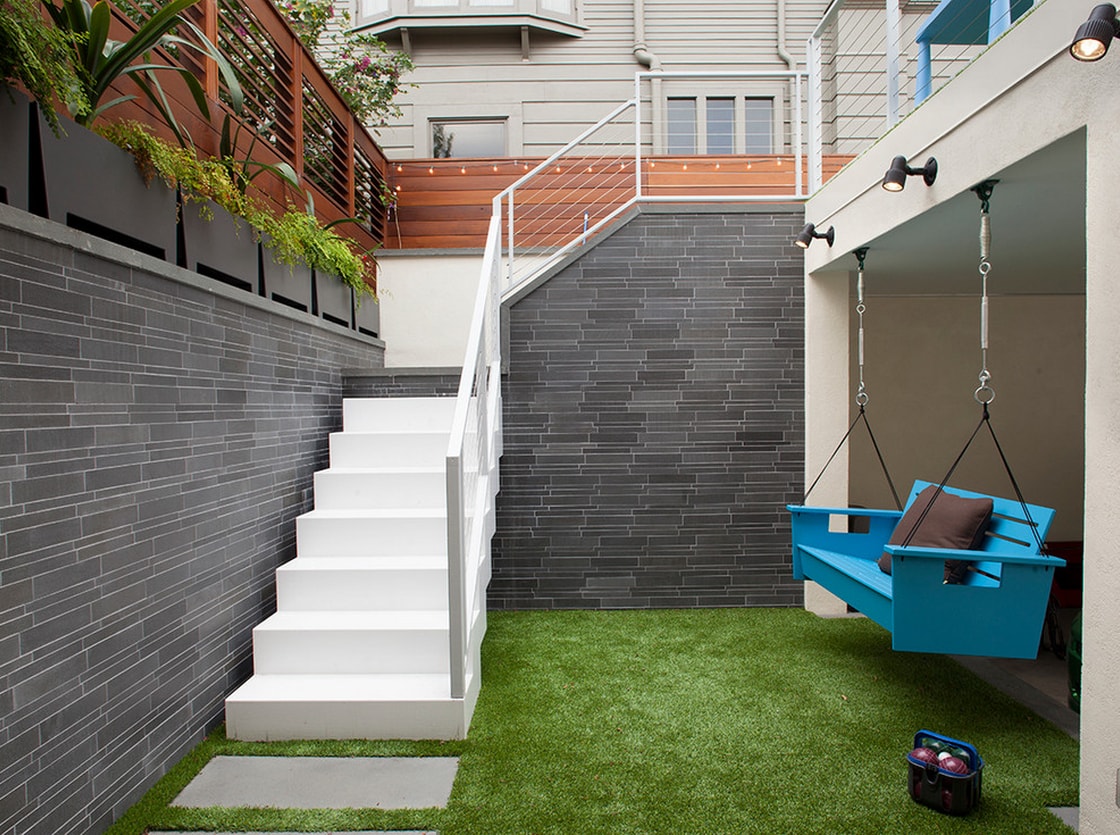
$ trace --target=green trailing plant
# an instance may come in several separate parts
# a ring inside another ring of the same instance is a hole
[[[355,252],[351,241],[335,232],[333,227],[339,223],[353,221],[349,218],[323,226],[312,212],[304,211],[289,203],[288,210],[278,217],[265,211],[249,221],[267,237],[263,240],[278,262],[293,266],[302,263],[321,273],[333,274],[357,292],[360,302],[361,294],[373,294],[366,278],[373,275],[374,263],[369,252]]]
[[[124,75],[132,76],[145,95],[150,99],[182,145],[189,144],[189,139],[175,118],[154,71],[169,71],[177,74],[183,79],[203,119],[210,120],[210,110],[202,84],[187,68],[151,62],[150,51],[161,44],[193,50],[215,61],[236,112],[241,107],[243,92],[230,64],[198,27],[183,18],[181,13],[199,0],[174,0],[153,13],[126,42],[108,38],[111,21],[111,10],[106,0],[100,0],[92,6],[85,0],[62,0],[58,6],[51,0],[43,0],[48,13],[71,47],[71,55],[81,97],[89,106],[83,110],[75,108],[71,101],[71,112],[77,122],[88,127],[109,108],[136,97],[122,96],[103,102],[112,84]],[[193,39],[189,40],[171,31],[181,26],[191,31]]]
[[[41,13],[39,0],[3,0],[0,10],[0,85],[20,84],[41,107],[41,111],[52,131],[58,136],[61,129],[54,103],[56,99],[70,104],[76,113],[83,114],[90,108],[69,56],[81,40],[81,35],[46,25]]]
[[[175,146],[156,137],[147,126],[135,121],[124,121],[97,128],[103,136],[132,154],[141,172],[148,181],[157,177],[169,187],[179,189],[184,201],[200,204],[204,214],[208,201],[212,201],[234,216],[244,219],[255,232],[278,262],[293,266],[303,264],[320,272],[334,275],[361,294],[373,294],[366,277],[372,277],[374,265],[369,252],[356,252],[353,242],[334,231],[334,226],[352,220],[347,218],[324,226],[315,216],[312,203],[306,212],[289,203],[287,210],[278,216],[247,192],[248,181],[236,174],[242,169],[234,166],[232,176],[229,160],[200,159],[193,148]]]
[[[244,190],[239,190],[230,178],[227,167],[219,161],[211,159],[199,159],[193,148],[172,145],[157,138],[146,125],[135,121],[123,121],[97,127],[98,132],[107,139],[132,154],[141,173],[148,182],[157,177],[170,188],[178,188],[184,201],[199,204],[204,216],[208,206],[207,201],[212,201],[236,217],[247,218],[253,213]]]

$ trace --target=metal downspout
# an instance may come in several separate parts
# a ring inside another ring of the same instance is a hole
[[[796,61],[786,48],[786,0],[776,0],[777,28],[777,42],[776,49],[778,57],[785,62],[790,71],[796,70]],[[796,89],[792,79],[789,85],[789,111],[792,115],[795,110],[793,99]],[[796,154],[796,149],[792,149]]]
[[[633,54],[637,62],[651,71],[657,72],[662,70],[662,63],[658,56],[649,49],[646,43],[645,18],[645,0],[634,0],[633,8],[635,40]],[[664,153],[663,130],[663,110],[661,80],[654,77],[651,82],[652,154]]]

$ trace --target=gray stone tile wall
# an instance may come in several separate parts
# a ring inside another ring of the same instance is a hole
[[[509,372],[504,385],[504,442],[490,600],[493,608],[595,608],[801,605],[803,584],[791,580],[789,529],[785,503],[800,499],[803,486],[803,259],[791,242],[804,221],[800,209],[717,213],[643,214],[517,303],[509,311]]]
[[[53,242],[0,222],[0,833],[100,833],[223,717],[223,697],[251,673],[251,628],[274,608],[274,569],[294,555],[294,518],[310,506],[312,473],[326,464],[328,433],[341,423],[341,369],[382,365],[383,344],[296,312],[266,311],[267,302],[177,269],[142,257],[104,258],[122,250],[59,227]]]
[[[453,396],[457,394],[462,368],[440,367],[398,367],[369,370],[356,370],[344,369],[343,374],[343,397],[410,397]]]

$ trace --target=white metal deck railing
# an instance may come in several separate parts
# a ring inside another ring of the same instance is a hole
[[[883,0],[877,4],[861,0],[832,0],[805,47],[809,78],[809,116],[813,139],[808,153],[810,161],[809,190],[814,191],[822,185],[821,160],[828,154],[853,155],[863,151],[957,74],[1035,5],[1036,0],[943,0],[939,3],[914,0]]]
[[[806,199],[805,71],[637,72],[634,95],[495,197],[493,214],[501,219],[501,258],[505,292],[563,259],[637,203],[670,202],[798,202]],[[705,121],[706,109],[714,102],[726,103],[728,119],[717,124],[718,133]],[[769,114],[761,120],[747,116],[747,102],[765,104]],[[673,115],[667,111],[675,102],[692,108],[692,122]]]

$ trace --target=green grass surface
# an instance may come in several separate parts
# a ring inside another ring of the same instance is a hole
[[[624,612],[492,613],[483,654],[484,684],[468,740],[448,743],[313,743],[243,744],[214,734],[169,774],[112,832],[119,835],[155,829],[252,831],[338,831],[360,829],[437,829],[444,835],[499,835],[503,833],[859,833],[1070,833],[1045,807],[1078,804],[1077,744],[1066,735],[945,657],[891,652],[887,633],[866,619],[822,620],[801,610],[724,609]],[[211,756],[217,754],[460,755],[460,768],[448,808],[404,811],[346,810],[175,809],[167,804]],[[906,796],[906,755],[919,728],[971,742],[985,760],[982,803],[971,815],[953,819],[919,805]]]

